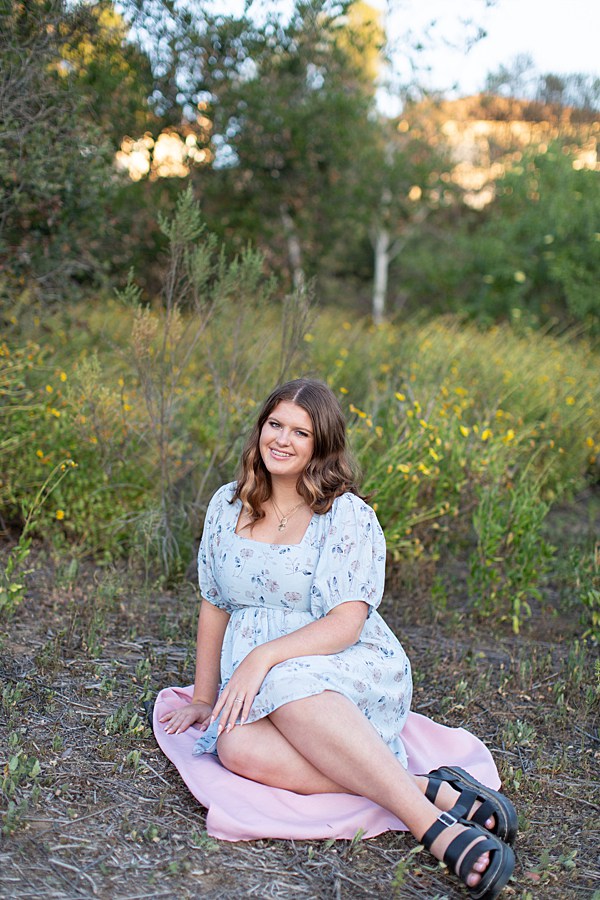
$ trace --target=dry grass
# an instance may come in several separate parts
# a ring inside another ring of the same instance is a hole
[[[232,844],[214,841],[205,833],[205,814],[156,745],[143,719],[142,700],[164,685],[190,682],[193,670],[193,627],[198,597],[190,584],[170,592],[135,588],[131,572],[108,573],[89,564],[55,566],[38,547],[27,600],[2,635],[0,670],[3,694],[0,710],[0,758],[6,779],[9,762],[19,751],[40,763],[39,775],[21,775],[15,797],[25,802],[20,813],[7,817],[0,852],[0,896],[11,898],[196,898],[277,898],[464,897],[466,892],[405,834],[388,834],[367,841],[311,842],[271,841]],[[508,793],[515,801],[521,817],[515,877],[503,896],[543,899],[600,897],[598,767],[600,756],[598,725],[598,687],[593,648],[573,647],[579,623],[557,611],[538,611],[522,636],[471,621],[456,601],[441,611],[410,572],[393,581],[383,612],[410,652],[416,677],[414,708],[450,725],[466,725],[485,740],[495,755]]]

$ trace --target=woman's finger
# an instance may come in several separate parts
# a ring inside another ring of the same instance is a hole
[[[219,734],[226,730],[229,732],[234,725],[238,716],[240,703],[236,699],[235,695],[229,694],[227,698],[222,712],[218,730]]]
[[[241,711],[241,720],[240,724],[245,724],[251,709],[255,696],[255,692],[248,692],[244,698],[244,699]]]

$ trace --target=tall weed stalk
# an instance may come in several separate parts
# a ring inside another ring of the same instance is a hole
[[[181,194],[172,220],[161,219],[160,226],[168,241],[168,263],[160,308],[145,303],[132,277],[120,298],[134,309],[131,339],[132,359],[148,416],[147,442],[152,449],[157,475],[158,510],[147,509],[148,520],[141,528],[147,548],[150,521],[164,574],[174,575],[182,561],[181,540],[198,531],[209,495],[217,482],[230,474],[255,400],[252,392],[269,390],[299,356],[302,332],[311,315],[311,296],[304,290],[289,298],[274,334],[283,327],[278,353],[273,344],[273,333],[264,333],[273,317],[275,281],[265,277],[262,254],[248,246],[230,261],[215,236],[207,231],[191,189]]]

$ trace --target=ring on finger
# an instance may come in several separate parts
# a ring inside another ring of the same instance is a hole
[[[239,702],[243,703],[244,702],[244,698],[240,698],[238,697],[239,698],[235,698],[233,702]]]

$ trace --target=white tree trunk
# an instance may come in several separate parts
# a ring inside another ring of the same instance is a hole
[[[291,269],[293,286],[297,290],[303,290],[305,286],[305,278],[302,263],[302,250],[295,223],[286,206],[282,204],[280,208],[280,214],[287,243],[289,261]]]
[[[381,324],[384,320],[385,309],[388,281],[389,266],[391,258],[390,251],[390,233],[385,227],[379,226],[375,234],[373,242],[374,254],[374,279],[372,309],[373,320],[376,325]]]

